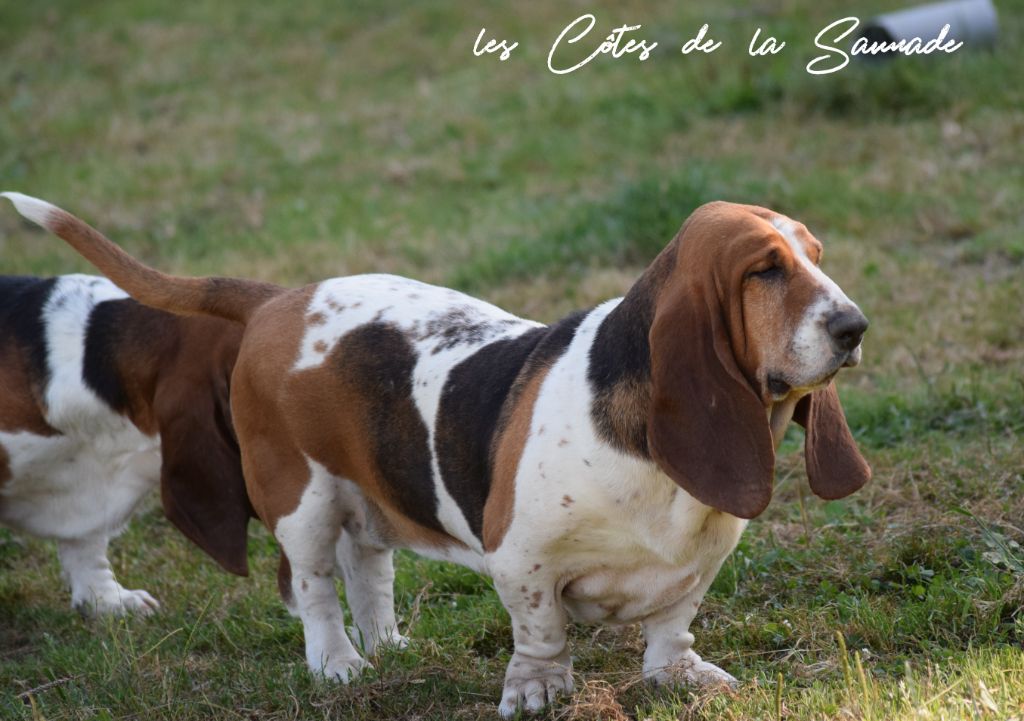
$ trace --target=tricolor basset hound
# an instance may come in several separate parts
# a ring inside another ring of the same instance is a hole
[[[146,590],[127,590],[116,581],[107,556],[107,541],[123,527],[143,497],[159,483],[166,514],[186,535],[233,573],[246,574],[245,529],[250,513],[228,406],[228,382],[242,336],[241,325],[218,318],[186,318],[140,305],[106,278],[80,275],[47,278],[0,276],[0,523],[36,536],[57,540],[62,572],[70,584],[72,604],[86,613],[151,613],[159,604]]]
[[[822,246],[800,223],[764,208],[717,202],[699,207],[626,295],[548,325],[525,320],[462,293],[388,275],[344,276],[294,290],[241,279],[170,277],[142,265],[80,220],[43,201],[9,194],[21,213],[60,236],[140,301],[172,312],[226,317],[247,326],[232,381],[232,406],[250,501],[283,547],[279,590],[304,624],[307,663],[314,672],[346,682],[368,665],[347,637],[332,578],[338,567],[367,653],[382,642],[402,644],[393,609],[392,549],[403,545],[431,557],[457,561],[490,575],[512,621],[515,646],[507,671],[499,712],[535,711],[573,687],[566,621],[641,623],[647,643],[642,673],[655,682],[733,683],[732,676],[694,653],[690,625],[705,592],[745,527],[771,500],[775,450],[791,417],[806,428],[806,461],[811,487],[822,498],[841,498],[863,486],[871,475],[849,432],[832,380],[841,368],[858,364],[867,322],[857,306],[818,268]]]

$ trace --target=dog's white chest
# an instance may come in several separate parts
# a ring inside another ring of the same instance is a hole
[[[503,545],[488,559],[492,575],[537,564],[554,576],[564,607],[573,618],[587,622],[631,623],[671,606],[711,579],[737,542],[747,522],[704,505],[674,483],[654,463],[623,454],[600,439],[590,418],[592,399],[584,373],[593,338],[602,319],[618,304],[616,300],[596,309],[580,325],[566,354],[552,367],[536,401],[530,434],[519,464],[515,501],[515,520]],[[532,577],[524,584],[533,592]]]
[[[692,567],[681,568],[660,564],[654,564],[641,568],[606,568],[594,571],[573,580],[564,589],[562,599],[566,609],[574,620],[590,623],[627,623],[644,618],[664,608],[673,605],[687,593],[697,586],[701,578],[700,572]]]
[[[572,618],[584,622],[629,623],[643,619],[676,604],[700,585],[713,579],[722,562],[733,549],[746,525],[741,519],[712,511],[692,518],[697,521],[692,527],[681,524],[672,532],[670,519],[666,517],[661,536],[656,543],[628,529],[605,528],[598,538],[592,538],[587,558],[576,573],[572,573],[562,592],[563,603]],[[656,521],[651,526],[663,525]]]

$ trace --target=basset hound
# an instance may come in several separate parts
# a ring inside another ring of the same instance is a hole
[[[246,325],[232,381],[231,403],[250,501],[283,548],[278,582],[282,596],[304,624],[307,664],[317,674],[346,681],[368,666],[346,634],[332,576],[340,572],[363,648],[370,655],[379,643],[405,644],[394,617],[392,549],[401,546],[487,572],[511,618],[514,642],[499,710],[503,716],[539,709],[573,686],[566,621],[641,623],[646,638],[643,675],[657,683],[732,683],[735,679],[694,652],[690,624],[707,589],[748,522],[771,500],[775,451],[791,418],[806,428],[806,463],[812,491],[827,499],[844,497],[867,483],[871,473],[850,435],[832,380],[841,368],[859,363],[866,318],[819,266],[822,246],[802,224],[764,208],[718,202],[699,207],[626,295],[543,326],[461,293],[386,274],[339,277],[294,290],[238,279],[170,277],[143,265],[83,222],[46,202],[11,194],[19,212],[57,234],[141,302],[177,313],[219,316]]]
[[[67,275],[49,278],[0,276],[0,523],[35,536],[57,540],[63,574],[70,584],[72,605],[87,613],[151,613],[159,604],[146,590],[127,590],[116,581],[107,557],[108,540],[124,526],[143,497],[159,483],[166,516],[229,571],[246,574],[245,529],[250,513],[228,406],[228,382],[242,336],[241,325],[218,318],[186,318],[140,305],[104,277]]]

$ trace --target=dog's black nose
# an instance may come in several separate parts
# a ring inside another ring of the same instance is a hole
[[[868,320],[856,307],[831,313],[826,322],[827,330],[839,348],[844,351],[851,351],[859,345],[868,326]]]

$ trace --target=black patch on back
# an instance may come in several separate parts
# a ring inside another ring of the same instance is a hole
[[[372,445],[371,450],[390,502],[403,514],[422,526],[447,535],[437,518],[437,499],[434,489],[427,428],[421,417],[412,395],[413,374],[417,360],[416,351],[403,333],[393,326],[385,323],[369,323],[346,334],[339,346],[342,350],[332,361],[341,377],[348,379],[367,404],[365,423]]]
[[[475,536],[482,539],[483,510],[489,493],[492,477],[491,453],[504,413],[529,378],[562,355],[586,313],[578,312],[551,326],[531,329],[517,337],[502,339],[486,345],[452,369],[442,391],[436,422],[435,448],[445,487],[459,506]]]
[[[116,412],[123,413],[127,410],[129,401],[118,369],[116,352],[127,326],[134,301],[127,299],[103,301],[94,307],[89,317],[86,332],[83,367],[83,381],[92,391]]]
[[[43,316],[43,310],[50,297],[56,282],[57,278],[39,278],[20,276],[0,276],[0,340],[13,339],[28,360],[27,373],[38,392],[42,393],[50,379],[50,370],[48,362],[48,347]]]
[[[101,301],[92,308],[88,319],[85,332],[83,368],[83,383],[114,411],[123,415],[130,415],[131,401],[126,383],[138,385],[155,373],[157,358],[175,353],[181,337],[177,327],[185,318],[143,305],[130,297]],[[125,364],[125,358],[130,356],[136,360],[144,358],[146,362]]]
[[[515,338],[503,339],[486,345],[452,369],[442,391],[436,425],[435,447],[443,480],[448,491],[458,504],[475,536],[482,537],[483,508],[490,488],[489,452],[500,414],[510,390],[530,354],[547,332],[547,328],[534,328]]]

